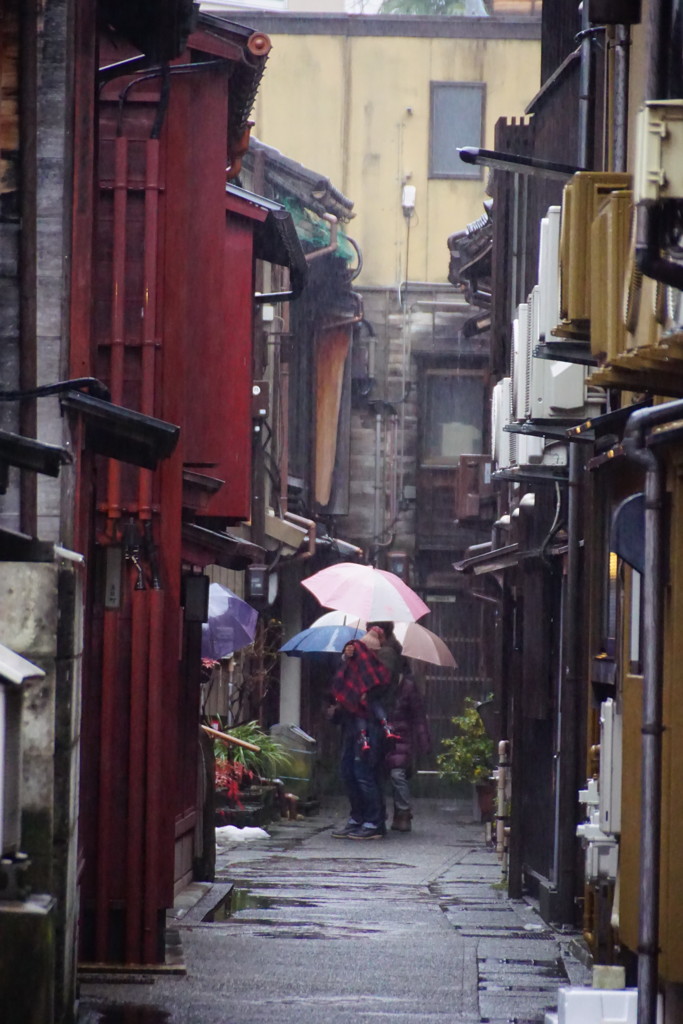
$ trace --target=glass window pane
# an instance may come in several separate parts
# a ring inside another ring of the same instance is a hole
[[[426,379],[426,399],[424,417],[424,431],[423,460],[432,464],[451,464],[458,461],[460,454],[481,454],[483,437],[484,385],[483,378],[450,374],[429,374]]]
[[[481,167],[466,164],[461,161],[457,151],[461,146],[481,147],[484,88],[480,84],[458,83],[432,83],[431,103],[430,176],[464,177],[481,178]]]

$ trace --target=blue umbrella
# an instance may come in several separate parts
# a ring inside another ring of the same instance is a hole
[[[279,651],[295,656],[318,653],[341,653],[345,645],[352,640],[358,639],[365,631],[354,626],[340,625],[310,627],[298,633],[284,644]]]

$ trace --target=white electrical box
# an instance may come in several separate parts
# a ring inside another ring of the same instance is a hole
[[[530,353],[529,307],[528,303],[520,303],[517,309],[517,317],[513,323],[513,355],[512,378],[513,400],[513,413],[516,420],[523,421],[528,417],[528,396]]]
[[[493,388],[491,408],[491,423],[492,457],[499,470],[509,468],[513,461],[513,442],[516,436],[504,430],[504,427],[510,423],[510,417],[512,401],[512,387],[510,377],[505,377],[498,381]]]
[[[637,989],[608,990],[574,987],[563,987],[558,990],[558,1001],[557,1024],[637,1024]],[[658,998],[657,1015],[657,1024],[663,1024],[663,1002],[660,994]]]
[[[541,341],[550,341],[552,331],[559,321],[560,293],[559,260],[561,206],[551,206],[541,222],[539,248],[538,284],[539,288],[539,335]]]
[[[582,841],[585,854],[585,878],[588,883],[613,882],[617,879],[619,847],[617,839],[612,835],[605,833],[600,826],[599,815],[600,797],[597,779],[589,779],[585,790],[579,791],[579,802],[586,805],[587,820],[577,826],[576,833]]]
[[[619,835],[621,830],[621,790],[622,768],[622,717],[617,711],[616,702],[611,698],[601,703],[600,720],[600,762],[599,785],[599,822],[601,830],[609,835]]]

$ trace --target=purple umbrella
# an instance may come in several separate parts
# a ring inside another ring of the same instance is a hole
[[[209,590],[209,606],[208,621],[202,625],[202,645],[201,656],[206,659],[219,660],[252,643],[255,635],[258,616],[258,612],[223,585],[211,582]]]

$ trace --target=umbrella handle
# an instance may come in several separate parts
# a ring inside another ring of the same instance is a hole
[[[257,753],[261,753],[261,748],[254,744],[237,738],[202,724],[201,727],[207,734],[228,744],[232,744]]]

